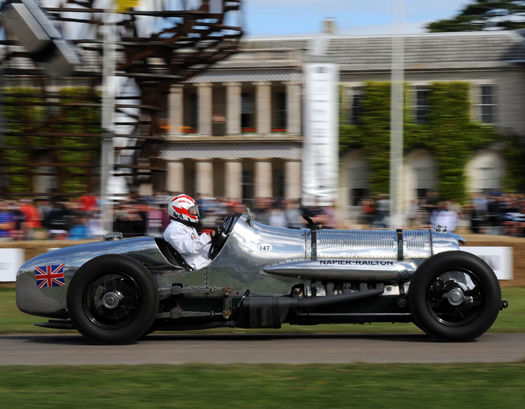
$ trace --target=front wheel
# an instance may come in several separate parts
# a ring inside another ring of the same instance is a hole
[[[158,307],[158,292],[153,279],[147,269],[130,257],[119,255],[104,255],[91,260],[77,271],[70,283],[67,296],[67,306],[74,326],[85,336],[97,343],[122,344],[131,343],[147,332],[152,326]]]
[[[409,303],[415,323],[424,331],[431,336],[448,340],[468,340],[477,338],[490,328],[497,316],[501,305],[501,295],[499,283],[492,269],[480,258],[472,254],[461,251],[448,251],[431,257],[421,264],[414,276],[409,289]]]

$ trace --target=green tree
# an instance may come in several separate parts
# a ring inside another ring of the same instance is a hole
[[[471,4],[467,5],[461,12],[451,19],[438,20],[427,25],[426,28],[429,32],[445,32],[468,31],[501,30],[512,30],[525,28],[525,1],[515,0],[477,0]]]

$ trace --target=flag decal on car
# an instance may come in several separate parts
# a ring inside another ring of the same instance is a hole
[[[60,287],[65,285],[64,270],[64,264],[59,265],[53,265],[39,266],[35,267],[35,274],[36,284],[37,288],[52,287]]]

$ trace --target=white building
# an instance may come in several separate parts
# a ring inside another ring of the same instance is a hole
[[[305,37],[250,38],[244,40],[239,53],[183,84],[172,87],[169,102],[169,142],[160,154],[166,162],[165,190],[246,200],[261,197],[301,198],[302,194],[303,131],[305,120],[303,113],[303,71],[305,64],[312,61],[336,63],[339,67],[342,96],[350,109],[341,115],[341,120],[348,124],[356,120],[363,84],[368,81],[390,81],[392,39],[386,36],[344,36],[319,34]],[[405,37],[405,80],[414,92],[414,117],[416,121],[424,115],[429,84],[438,81],[461,81],[471,84],[471,120],[492,125],[501,131],[525,134],[525,118],[522,113],[525,102],[525,40],[520,32],[498,32],[455,33],[410,35]],[[349,211],[368,190],[369,168],[367,158],[359,151],[348,151],[341,154],[340,163],[338,206]],[[417,148],[404,157],[405,203],[435,188],[438,175],[437,162],[432,152]],[[468,191],[501,190],[504,162],[497,145],[473,153],[467,168]]]

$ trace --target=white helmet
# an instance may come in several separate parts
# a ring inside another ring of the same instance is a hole
[[[199,211],[195,201],[192,197],[184,194],[179,194],[181,195],[174,196],[170,201],[168,205],[168,215],[173,218],[184,223],[199,224]]]

